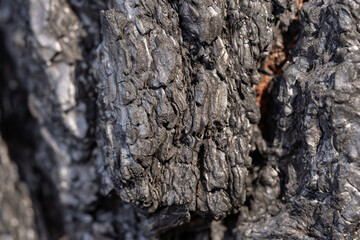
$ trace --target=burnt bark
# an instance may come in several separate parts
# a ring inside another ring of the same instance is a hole
[[[315,0],[308,2],[289,0],[166,1],[126,0],[122,1],[64,0],[1,0],[0,5],[1,41],[1,131],[4,141],[0,141],[0,197],[0,208],[5,209],[0,214],[0,239],[329,239],[360,239],[359,125],[360,3],[350,0]],[[15,228],[13,219],[24,218]]]

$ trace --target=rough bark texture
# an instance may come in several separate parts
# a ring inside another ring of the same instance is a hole
[[[268,46],[272,36],[272,27],[267,19],[271,17],[271,6],[269,2],[260,3],[250,2],[246,4],[230,2],[228,6],[221,2],[203,1],[196,2],[184,1],[173,3],[150,1],[141,3],[120,1],[111,5],[113,9],[102,12],[102,30],[104,39],[101,45],[100,56],[99,108],[100,116],[99,131],[103,134],[98,144],[105,149],[105,163],[110,171],[109,176],[113,178],[114,186],[122,200],[143,207],[155,214],[165,207],[183,207],[182,213],[176,210],[179,220],[189,218],[189,213],[209,215],[219,218],[236,211],[245,202],[245,181],[247,174],[247,167],[252,164],[249,155],[252,132],[252,124],[257,123],[260,116],[256,106],[253,85],[257,80],[257,71],[261,55]],[[233,18],[240,15],[238,8],[242,8],[244,21],[242,26]],[[254,15],[257,10],[263,10],[255,19],[247,17]],[[226,17],[230,18],[228,27],[223,21]],[[163,221],[162,225],[170,224]]]
[[[360,139],[360,80],[360,3],[354,0],[314,0],[307,2],[292,0],[195,0],[115,0],[107,2],[88,0],[1,0],[0,4],[1,42],[1,131],[4,140],[0,142],[0,239],[258,239],[360,239],[360,176],[358,143]],[[4,141],[9,146],[8,154]]]
[[[260,220],[256,223],[244,223],[247,217],[239,219],[239,226],[236,230],[237,237],[250,239],[273,238],[308,239],[359,239],[359,212],[359,142],[359,60],[360,28],[352,23],[360,21],[359,15],[360,5],[352,1],[312,1],[304,5],[300,15],[301,34],[292,58],[286,69],[280,82],[277,97],[280,110],[276,127],[276,136],[269,151],[270,160],[260,173],[260,178],[272,176],[273,169],[278,168],[283,177],[281,184],[277,181],[282,190],[281,200],[264,208],[262,202],[256,197],[252,206]],[[273,190],[276,178],[272,177],[262,185]],[[258,186],[255,195],[264,195],[264,188]],[[272,211],[272,207],[276,207],[276,215]],[[274,168],[269,172],[269,165]]]

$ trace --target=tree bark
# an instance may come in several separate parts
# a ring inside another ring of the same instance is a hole
[[[17,228],[11,225],[14,218],[4,211],[0,212],[0,239],[301,239],[360,239],[359,156],[358,144],[360,140],[359,119],[360,4],[351,0],[313,0],[309,2],[290,0],[229,0],[225,1],[165,0],[112,0],[108,2],[88,0],[2,0],[0,4],[1,42],[1,133],[4,140],[0,144],[0,163],[11,178],[9,184],[3,184],[7,175],[0,174],[0,194],[9,194],[9,198],[0,198],[0,207],[12,211],[19,209],[15,217],[25,219]],[[19,168],[20,180],[17,175],[15,165]],[[19,185],[21,190],[12,190]]]

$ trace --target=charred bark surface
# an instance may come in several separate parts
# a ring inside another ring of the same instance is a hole
[[[258,80],[258,64],[268,47],[272,37],[271,6],[269,2],[260,3],[250,2],[246,3],[202,1],[197,2],[185,1],[168,3],[164,1],[135,3],[137,2],[114,2],[111,10],[103,11],[102,18],[104,39],[101,45],[99,68],[99,106],[100,118],[99,129],[103,137],[99,139],[99,144],[105,151],[105,163],[117,191],[122,200],[145,208],[156,215],[161,209],[174,207],[180,221],[187,220],[191,214],[211,216],[217,218],[236,212],[245,200],[245,181],[247,174],[247,167],[252,164],[249,155],[253,124],[258,123],[260,116],[259,111],[255,104],[255,94],[253,86]],[[257,17],[253,17],[258,10],[262,10]],[[158,223],[165,226],[168,222]],[[225,18],[229,19],[226,25]]]
[[[77,0],[2,0],[0,10],[4,49],[12,60],[11,73],[4,71],[1,83],[1,130],[10,152],[5,152],[5,144],[1,143],[1,164],[11,178],[1,173],[0,179],[10,179],[8,186],[0,183],[0,194],[9,192],[10,199],[0,197],[0,206],[12,211],[22,205],[20,198],[27,202],[26,209],[19,209],[18,219],[23,213],[26,221],[16,229],[11,227],[10,215],[0,213],[0,234],[5,233],[14,239],[148,239],[154,238],[173,239],[360,239],[359,156],[359,110],[360,3],[351,0],[273,1],[232,0],[180,1],[113,0],[108,2]],[[19,181],[14,164],[18,167],[23,184]],[[35,217],[29,215],[27,209],[34,209]],[[53,212],[46,212],[47,207],[54,208]],[[19,183],[22,190],[13,190]],[[24,232],[32,233],[26,238]]]
[[[359,21],[358,13],[360,5],[351,1],[312,1],[303,5],[299,18],[301,25],[300,37],[291,60],[286,67],[279,85],[278,96],[280,111],[276,128],[276,136],[268,152],[270,161],[267,167],[262,170],[264,175],[259,175],[260,181],[255,192],[264,197],[264,191],[272,193],[281,186],[283,193],[278,198],[275,204],[267,204],[266,208],[259,199],[251,206],[257,218],[256,222],[243,220],[247,218],[239,217],[239,225],[235,231],[238,238],[253,239],[285,238],[292,239],[359,239],[359,186],[357,182],[359,171],[358,161],[359,157],[357,138],[359,140],[358,123],[359,73],[358,68],[359,38],[350,36],[359,36],[359,28],[351,24]],[[282,183],[271,176],[275,168],[283,177]],[[271,173],[266,171],[270,163],[272,167]],[[261,183],[263,176],[266,181]],[[275,205],[276,213],[272,211]]]

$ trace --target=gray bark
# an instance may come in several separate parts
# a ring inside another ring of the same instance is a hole
[[[0,239],[184,239],[360,239],[359,156],[359,110],[360,2],[349,0],[314,0],[304,3],[300,11],[296,0],[164,1],[129,0],[104,2],[88,0],[1,0],[0,19],[2,33],[1,130],[4,139],[0,144],[0,194],[8,194],[9,198],[0,198],[0,225]],[[271,79],[267,103],[261,102],[262,116],[257,105],[255,88],[263,77]],[[285,60],[269,73],[267,62],[280,47]],[[18,227],[11,226],[15,217],[24,219]],[[19,170],[22,184],[16,172],[15,163]],[[9,155],[5,150],[5,141],[9,148]]]
[[[10,160],[9,158],[7,149],[2,139],[0,137],[0,210],[1,208],[0,217],[0,239],[26,239],[33,240],[37,239],[37,234],[34,219],[34,213],[28,190],[25,184],[19,180],[17,168]]]

